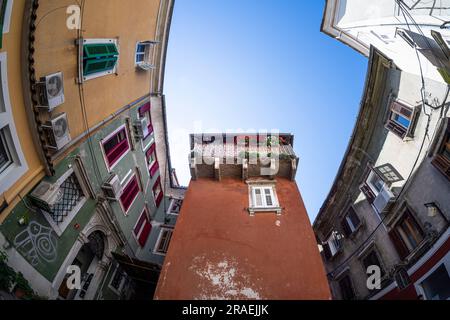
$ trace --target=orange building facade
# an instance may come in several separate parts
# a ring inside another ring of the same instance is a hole
[[[191,136],[192,155],[191,162],[192,180],[187,191],[175,230],[173,234],[154,299],[166,300],[205,299],[305,300],[330,299],[330,292],[314,234],[300,193],[294,180],[298,159],[292,150],[293,136],[281,136],[276,161],[268,160],[266,169],[261,159],[264,152],[274,157],[273,144],[264,143],[272,137],[256,137],[258,153],[250,145],[236,143],[242,136],[217,135],[213,144],[203,143],[212,139],[198,136]],[[219,146],[223,142],[229,141],[227,147]],[[227,149],[221,154],[218,150]],[[234,164],[230,159],[233,155]]]

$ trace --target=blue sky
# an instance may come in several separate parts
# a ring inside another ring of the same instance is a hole
[[[313,221],[330,189],[348,143],[356,118],[363,89],[367,63],[367,59],[355,51],[320,32],[324,1],[226,0],[176,0],[167,58],[165,86],[172,165],[177,171],[181,183],[187,186],[190,178],[187,157],[189,150],[189,132],[224,132],[228,130],[265,130],[275,129],[295,135],[295,150],[300,159],[297,181],[310,217]]]

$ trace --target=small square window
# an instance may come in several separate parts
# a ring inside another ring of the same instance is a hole
[[[155,68],[154,64],[152,62],[153,55],[154,49],[156,42],[150,41],[143,41],[145,42],[141,42],[137,43],[136,47],[135,60],[136,67],[140,68],[142,70],[146,70],[144,71],[150,70]]]

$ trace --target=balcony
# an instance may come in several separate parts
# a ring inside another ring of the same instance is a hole
[[[192,179],[195,180],[199,178],[212,178],[219,180],[224,177],[238,177],[245,180],[251,177],[283,177],[291,179],[295,179],[298,161],[292,146],[293,140],[293,135],[287,135],[272,136],[262,135],[219,134],[217,135],[191,135],[191,152],[189,157]]]

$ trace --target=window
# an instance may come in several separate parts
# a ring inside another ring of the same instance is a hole
[[[161,228],[160,234],[157,243],[155,253],[161,254],[165,255],[167,253],[170,242],[172,236],[173,230],[168,228]]]
[[[150,41],[146,41],[142,42],[138,42],[136,46],[135,62],[136,66],[137,67],[143,70],[147,70],[154,69],[155,67],[152,63],[153,51],[154,47],[156,44],[156,42]]]
[[[123,189],[123,190],[122,194],[120,198],[120,202],[125,213],[126,215],[136,199],[140,191],[140,189],[138,179],[136,174],[134,174],[128,182]]]
[[[416,111],[413,109],[398,101],[394,101],[391,105],[388,121],[386,125],[386,128],[398,136],[404,138],[407,136],[412,137],[413,133],[414,126],[414,122],[416,117]]]
[[[138,110],[139,118],[146,118],[148,126],[147,127],[147,135],[143,137],[143,141],[153,133],[153,128],[151,119],[151,115],[150,111],[151,109],[151,105],[149,101],[148,103],[147,103],[139,108]]]
[[[411,283],[411,279],[406,268],[405,267],[401,267],[397,269],[394,274],[394,279],[396,282],[399,289],[402,290],[406,289]]]
[[[445,265],[446,264],[441,264],[437,269],[420,284],[427,300],[450,300],[450,278],[449,273]]]
[[[182,199],[171,199],[168,211],[168,214],[177,215],[178,215],[181,209],[181,208],[183,201]]]
[[[322,245],[325,258],[326,259],[328,260],[335,256],[339,253],[342,248],[341,238],[339,234],[335,231],[331,233],[331,234],[324,244]]]
[[[382,264],[378,254],[375,250],[372,250],[362,258],[362,263],[365,269],[366,272],[370,266],[377,266],[380,268],[381,272],[381,276],[384,276],[385,272]]]
[[[279,215],[281,212],[275,190],[275,186],[269,184],[265,185],[261,185],[255,184],[257,185],[251,185],[249,190],[250,192],[250,206],[249,211],[253,214],[258,211],[276,211]]]
[[[153,188],[153,194],[156,206],[159,207],[162,201],[163,197],[163,193],[161,185],[161,181],[159,177]]]
[[[0,0],[0,50],[3,46],[3,34],[9,32],[10,24],[12,9],[12,4],[13,0]]]
[[[144,247],[146,243],[151,232],[152,227],[146,208],[142,213],[133,229],[133,233],[137,241],[141,247]]]
[[[368,202],[369,202],[380,217],[383,213],[387,212],[395,200],[395,195],[391,191],[389,186],[390,182],[389,180],[384,180],[386,173],[390,178],[390,173],[386,172],[382,175],[377,168],[374,169],[370,169],[367,178],[364,183],[360,186],[360,190],[364,193]],[[382,169],[387,168],[385,164],[384,166],[380,167]]]
[[[361,222],[353,207],[350,207],[349,211],[345,217],[342,222],[342,226],[344,231],[344,236],[348,237],[354,233],[359,227],[361,224]]]
[[[59,237],[64,232],[76,215],[87,201],[87,191],[81,182],[82,180],[74,170],[70,169],[65,173],[54,183],[50,183],[46,181],[41,182],[30,195],[30,197],[35,205],[41,212],[57,234]]]
[[[9,151],[5,134],[4,129],[0,129],[0,174],[6,170],[12,163],[12,158]]]
[[[85,39],[83,42],[82,53],[83,51],[82,60],[82,80],[88,80],[102,76],[115,73],[119,54],[117,43],[117,40],[113,39]]]
[[[107,165],[110,170],[130,151],[130,146],[127,133],[126,126],[124,125],[121,127],[112,134],[102,141],[102,145]]]
[[[421,244],[424,239],[424,233],[422,229],[416,220],[407,208],[403,215],[393,228],[389,234],[392,241],[401,259],[404,259],[411,253]]]
[[[12,109],[9,96],[8,78],[7,69],[7,52],[0,52],[0,80],[1,84],[0,91],[0,194],[2,194],[14,185],[26,172],[28,168],[21,146],[19,138],[16,129],[14,120],[12,114]],[[8,6],[11,7],[11,0],[8,1]]]
[[[154,143],[146,152],[146,157],[149,173],[151,178],[155,177],[155,176],[159,169],[159,166],[156,155],[156,146]]]
[[[447,121],[447,124],[444,136],[441,144],[432,162],[435,167],[441,172],[450,180],[450,117]]]
[[[340,288],[342,300],[354,300],[356,297],[354,289],[349,275],[345,275],[345,276],[341,278],[338,282]]]
[[[130,280],[129,280],[128,276],[118,264],[117,264],[114,271],[113,275],[109,284],[109,288],[114,292],[120,296],[122,298],[124,292],[128,286]]]

